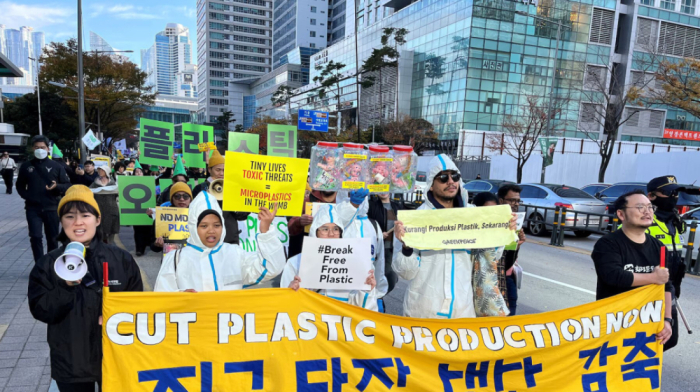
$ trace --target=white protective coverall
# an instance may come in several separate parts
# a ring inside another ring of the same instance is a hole
[[[395,251],[392,266],[400,277],[410,281],[404,300],[403,315],[407,317],[426,318],[472,318],[476,317],[472,279],[473,266],[472,251],[466,249],[422,250],[413,249],[408,256],[402,250],[402,243],[395,239],[394,246]],[[445,170],[460,171],[448,156],[440,154],[430,161],[426,184],[428,189],[432,186],[433,180],[438,173]],[[461,205],[468,208],[475,206],[468,204],[468,195],[460,179],[458,198],[461,198]],[[504,247],[487,249],[479,251],[492,253],[492,258],[499,259]],[[427,196],[425,201],[417,210],[436,209]]]
[[[368,292],[366,291],[328,290],[321,290],[319,293],[328,297],[370,310],[378,311],[377,298],[377,287]],[[309,237],[316,237],[316,232],[318,228],[327,223],[335,223],[342,229],[343,226],[341,218],[338,213],[336,205],[330,204],[323,204],[315,215],[309,233]],[[288,287],[298,273],[301,260],[301,253],[289,259],[283,271],[281,280],[280,287],[284,288]],[[344,230],[341,237],[346,238],[359,238],[357,237],[349,237]],[[376,270],[375,277],[378,277]]]
[[[388,293],[388,281],[385,275],[385,263],[383,235],[381,228],[375,220],[374,225],[367,215],[369,207],[367,198],[357,208],[352,205],[350,201],[346,200],[338,203],[337,208],[344,224],[343,233],[343,238],[370,238],[372,242],[372,261],[374,265],[377,295],[378,299],[382,298]]]
[[[222,216],[222,211],[217,202],[208,192],[202,192],[190,203],[188,218],[188,227],[190,234],[187,245],[180,250],[179,261],[176,266],[176,251],[169,252],[164,259],[156,281],[154,291],[172,292],[193,289],[199,291],[237,290],[267,281],[278,275],[284,267],[286,259],[284,249],[274,230],[257,234],[258,249],[256,253],[247,253],[240,246],[224,243],[226,232]],[[220,240],[214,248],[206,247],[197,234],[197,224],[199,216],[206,210],[214,210],[222,220],[222,232]]]

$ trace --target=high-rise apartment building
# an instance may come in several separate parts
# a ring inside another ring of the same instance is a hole
[[[97,34],[91,31],[90,34],[90,51],[95,52],[102,52],[99,54],[103,55],[110,56],[113,61],[122,63],[130,60],[127,56],[117,53],[121,51],[113,47],[105,40]],[[115,53],[108,54],[113,51]]]
[[[199,118],[206,122],[216,122],[222,112],[231,111],[239,125],[243,120],[244,96],[250,96],[250,85],[259,78],[272,70],[272,56],[273,2],[266,0],[198,0],[197,7],[198,82]]]
[[[165,29],[156,35],[154,45],[147,49],[141,51],[141,69],[148,73],[148,83],[155,87],[154,92],[159,94],[168,95],[178,95],[180,84],[178,84],[178,73],[188,73],[193,74],[191,59],[191,40],[189,36],[189,29],[180,24],[174,23],[168,23]]]

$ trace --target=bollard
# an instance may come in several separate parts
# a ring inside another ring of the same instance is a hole
[[[566,207],[563,207],[562,209],[559,227],[559,237],[558,241],[556,245],[559,246],[564,246],[564,234],[566,223],[566,215],[567,211]]]
[[[619,219],[616,215],[613,219],[613,222],[611,232],[617,231],[619,223]]]
[[[693,222],[690,226],[689,236],[688,239],[688,243],[682,247],[686,250],[683,260],[686,266],[686,270],[689,272],[693,264],[692,255],[694,245],[695,235],[697,227],[697,222]]]
[[[552,234],[551,233],[550,245],[556,246],[557,245],[558,233],[558,221],[560,214],[560,208],[558,205],[555,209],[553,221]]]

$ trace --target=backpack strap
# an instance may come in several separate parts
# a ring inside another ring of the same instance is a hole
[[[380,230],[379,228],[378,230],[378,222],[372,218],[368,217],[367,218],[368,220],[372,225],[375,231],[376,236],[379,238]]]
[[[175,269],[175,272],[177,272],[177,267],[179,263],[180,259],[180,254],[182,250],[182,248],[180,248],[176,250],[175,255],[175,261],[174,265]]]

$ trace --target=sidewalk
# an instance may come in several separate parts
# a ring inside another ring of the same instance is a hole
[[[23,201],[15,191],[12,195],[6,195],[4,185],[0,188],[0,343],[0,391],[16,392],[33,391],[47,392],[50,384],[49,348],[46,339],[46,325],[35,320],[29,312],[27,297],[28,276],[34,264],[28,234]]]

